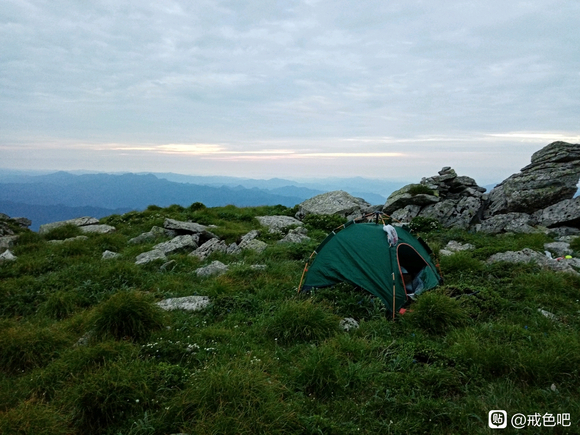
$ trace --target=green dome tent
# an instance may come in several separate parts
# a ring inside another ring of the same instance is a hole
[[[429,255],[431,251],[423,241],[414,237],[410,232],[400,226],[395,228],[398,239],[395,245],[390,244],[382,223],[350,221],[339,231],[332,231],[313,253],[310,258],[316,255],[310,266],[306,265],[299,291],[331,286],[341,282],[347,282],[360,287],[380,298],[393,316],[408,301],[408,292],[417,295],[438,285],[442,280]]]

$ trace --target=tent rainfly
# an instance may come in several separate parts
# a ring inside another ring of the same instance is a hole
[[[358,223],[350,220],[341,230],[336,230],[329,234],[313,253],[310,258],[314,257],[313,263],[305,265],[305,273],[299,291],[331,286],[341,282],[347,282],[364,289],[381,299],[394,318],[395,314],[407,301],[410,296],[417,295],[438,285],[442,280],[430,257],[431,250],[421,239],[417,239],[407,230],[401,227],[386,226],[379,222],[375,222]],[[392,233],[389,238],[388,229]]]

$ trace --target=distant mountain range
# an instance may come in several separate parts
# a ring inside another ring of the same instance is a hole
[[[407,183],[362,178],[313,180],[305,182],[299,182],[281,179],[261,180],[231,177],[201,177],[168,173],[158,174],[116,174],[94,173],[77,175],[62,171],[42,175],[0,170],[0,211],[13,217],[24,216],[34,221],[30,229],[37,230],[40,224],[87,215],[98,217],[135,210],[142,210],[152,204],[165,207],[175,203],[186,207],[194,202],[201,202],[210,207],[232,204],[240,207],[281,204],[290,207],[321,193],[333,190],[344,190],[373,204],[383,204],[389,194]]]

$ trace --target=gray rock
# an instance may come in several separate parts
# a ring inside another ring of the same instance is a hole
[[[1,262],[10,261],[14,261],[19,257],[17,257],[9,250],[7,250],[0,254],[0,264]]]
[[[267,265],[263,264],[255,264],[250,266],[250,269],[260,271],[267,269]]]
[[[341,320],[339,324],[340,328],[347,332],[351,330],[357,329],[359,328],[359,324],[355,319],[351,318],[345,318]]]
[[[558,318],[554,314],[547,311],[539,308],[538,311],[539,312],[544,316],[550,319],[551,320],[558,321]]]
[[[169,311],[175,310],[194,311],[199,311],[207,307],[210,303],[209,297],[205,296],[186,296],[188,297],[171,298],[163,300],[157,303],[158,306],[164,310]]]
[[[81,241],[88,240],[88,237],[86,236],[80,235],[78,236],[69,238],[62,240],[51,240],[47,241],[47,243],[52,244],[60,244],[78,241]]]
[[[187,234],[174,237],[172,240],[155,245],[152,249],[163,251],[166,255],[185,250],[197,249],[198,245],[199,239],[199,234]]]
[[[232,255],[237,255],[241,253],[242,251],[242,249],[235,243],[231,243],[227,248],[226,253]]]
[[[447,243],[447,244],[444,249],[448,250],[452,252],[458,252],[463,251],[474,250],[475,246],[471,244],[467,243],[463,244],[459,242],[452,240]]]
[[[0,251],[3,251],[12,247],[13,247],[16,242],[18,238],[18,235],[13,235],[9,236],[6,236],[0,237]]]
[[[383,212],[391,216],[396,211],[404,208],[408,206],[419,206],[420,208],[429,205],[438,203],[440,199],[437,195],[422,194],[412,195],[409,191],[417,184],[409,184],[394,192],[389,196],[383,208]]]
[[[240,244],[251,241],[252,240],[259,236],[259,234],[260,234],[258,230],[251,230],[251,231],[244,235],[241,239]]]
[[[252,239],[248,241],[244,241],[240,243],[239,247],[244,250],[251,250],[255,251],[259,253],[262,253],[268,246],[265,242],[257,240],[258,239]]]
[[[260,224],[269,228],[269,233],[279,233],[289,227],[294,226],[302,226],[303,224],[301,221],[293,217],[287,216],[257,216],[256,218],[260,223]]]
[[[44,234],[56,228],[67,225],[74,225],[80,227],[90,225],[95,225],[99,223],[98,219],[91,217],[82,217],[80,218],[72,219],[68,220],[49,223],[41,225],[39,229],[39,234]]]
[[[340,190],[321,194],[307,200],[299,204],[300,210],[298,216],[305,216],[310,214],[321,215],[339,215],[345,217],[362,215],[361,209],[366,209],[372,205],[359,198],[354,197],[346,192]]]
[[[167,229],[176,231],[179,234],[200,234],[201,238],[206,240],[213,238],[217,238],[217,236],[209,231],[206,226],[196,223],[179,221],[172,219],[167,218],[164,222],[164,228]]]
[[[169,230],[161,227],[153,226],[149,232],[143,233],[136,237],[129,240],[128,243],[131,244],[137,244],[149,242],[154,240],[159,237],[172,237],[172,238],[177,236],[177,232],[173,230]]]
[[[554,259],[550,259],[543,254],[539,253],[528,248],[525,248],[520,251],[509,251],[492,255],[486,262],[490,264],[497,262],[520,263],[535,263],[542,267],[557,271],[566,272],[577,275],[580,275],[572,266],[576,266],[579,262],[564,260],[559,261]]]
[[[550,243],[545,243],[543,248],[554,254],[558,257],[567,255],[571,255],[574,251],[570,248],[570,244],[566,242],[552,242]]]
[[[469,228],[470,224],[477,215],[482,203],[481,199],[473,197],[465,197],[455,200],[451,199],[442,201],[438,203],[423,208],[419,214],[420,217],[433,218],[439,221],[444,227],[451,228],[451,227],[465,229]]]
[[[533,218],[537,221],[539,225],[548,227],[557,226],[569,226],[576,227],[580,226],[580,197],[564,200],[538,211],[533,214]]]
[[[159,250],[152,250],[143,253],[137,256],[136,259],[135,264],[139,265],[144,264],[146,264],[153,261],[161,259],[162,260],[167,260],[167,258],[164,252]]]
[[[111,233],[117,230],[114,226],[113,226],[101,224],[102,225],[94,225],[80,226],[79,229],[84,233],[91,233],[104,234]]]
[[[395,220],[401,222],[408,223],[420,213],[421,207],[420,205],[408,205],[404,207],[391,213],[390,216]]]
[[[297,228],[289,231],[285,237],[278,241],[278,243],[301,243],[305,241],[309,241],[311,238],[306,235],[308,231],[304,228]]]
[[[510,212],[521,212],[530,214],[567,199],[572,199],[577,189],[577,185],[580,178],[580,144],[571,144],[563,142],[554,142],[545,147],[532,155],[531,164],[523,168],[520,172],[509,177],[497,186],[490,192],[489,203],[484,215],[485,218],[498,214],[504,214]]]
[[[568,227],[564,226],[565,227],[560,227],[550,228],[549,234],[561,240],[559,241],[566,241],[570,242],[574,238],[580,235],[580,229],[572,227]],[[569,238],[565,239],[562,238]]]
[[[228,271],[228,266],[224,264],[219,261],[214,261],[207,266],[199,268],[195,270],[196,275],[202,277],[207,277],[216,275],[220,275]]]
[[[534,220],[531,216],[525,213],[517,213],[513,212],[494,216],[484,221],[479,225],[477,227],[477,231],[492,234],[498,234],[503,232],[524,233],[528,234],[538,231],[532,227]]]
[[[23,217],[16,217],[11,219],[18,225],[23,228],[27,228],[31,226],[32,225],[32,221],[30,219]]]
[[[200,246],[194,251],[189,254],[190,256],[194,256],[202,260],[206,258],[215,252],[227,252],[227,246],[225,241],[217,239],[211,239],[206,242]]]
[[[120,254],[112,251],[107,250],[103,252],[102,257],[103,261],[105,259],[112,259],[119,258],[120,256]]]

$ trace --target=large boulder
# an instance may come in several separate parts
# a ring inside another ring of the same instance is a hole
[[[311,240],[307,235],[307,229],[300,227],[301,228],[291,229],[285,237],[278,241],[278,243],[300,243]]]
[[[321,215],[339,215],[346,218],[355,218],[367,212],[372,211],[372,206],[361,198],[357,198],[344,191],[339,190],[323,193],[307,200],[299,204],[300,209],[296,217],[303,217],[310,214]]]
[[[148,251],[138,255],[136,258],[135,264],[139,265],[141,264],[145,264],[158,260],[167,260],[167,258],[164,252],[159,250],[155,250]]]
[[[534,219],[540,225],[548,227],[557,227],[561,226],[580,227],[580,197],[564,200],[536,212],[532,215]]]
[[[564,142],[554,142],[533,154],[531,160],[531,164],[523,168],[520,172],[509,177],[493,189],[489,195],[489,202],[484,213],[484,218],[499,214],[503,214],[511,212],[521,212],[530,214],[567,199],[572,199],[577,189],[577,185],[580,178],[580,144],[572,144]]]
[[[228,271],[229,267],[221,262],[216,260],[204,267],[199,268],[195,270],[196,275],[202,277],[207,277],[216,275],[220,275]]]
[[[94,224],[96,225],[92,225],[80,226],[79,229],[80,229],[82,233],[108,234],[116,231],[116,228],[113,226],[102,224]]]
[[[460,199],[448,199],[423,208],[419,214],[419,216],[436,219],[440,222],[442,226],[449,228],[455,228],[468,229],[476,216],[481,206],[481,199],[474,197],[464,197]]]
[[[409,206],[415,206],[419,208],[439,202],[439,197],[435,195],[435,191],[433,194],[425,193],[413,194],[412,189],[418,185],[415,184],[410,184],[390,194],[383,208],[383,212],[391,216],[395,211],[406,208]]]
[[[77,218],[68,220],[49,223],[41,225],[39,229],[39,234],[45,234],[54,229],[63,226],[68,225],[72,225],[80,227],[99,224],[98,219],[91,217],[81,217]]]
[[[268,227],[270,233],[279,233],[289,227],[296,226],[302,226],[303,224],[301,221],[293,217],[287,216],[257,216],[256,218],[262,226]]]

